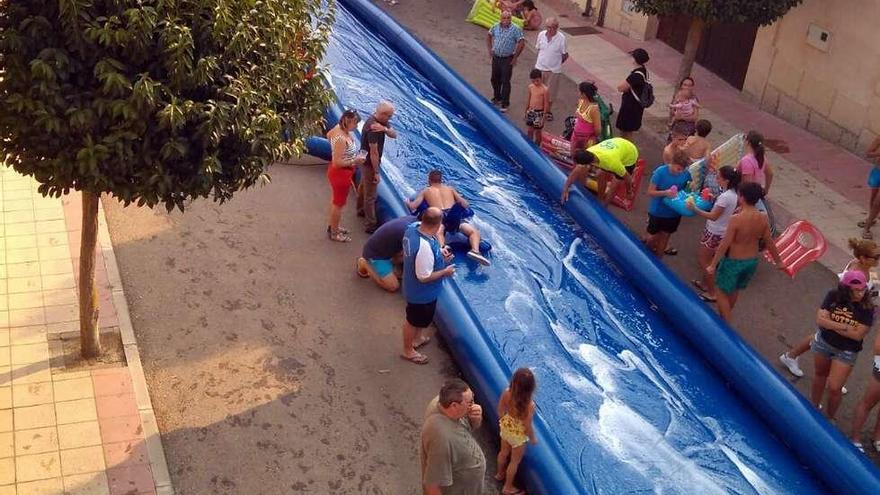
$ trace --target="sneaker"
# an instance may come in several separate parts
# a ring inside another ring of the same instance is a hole
[[[468,251],[467,256],[471,259],[479,263],[484,266],[488,266],[491,264],[490,261],[478,252]]]
[[[791,374],[797,377],[802,377],[804,374],[803,370],[800,368],[797,359],[789,357],[787,353],[783,353],[779,358],[780,362],[786,367]]]

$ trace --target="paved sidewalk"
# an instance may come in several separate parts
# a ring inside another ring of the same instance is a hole
[[[701,116],[713,122],[713,130],[709,140],[718,145],[737,133],[755,129],[763,133],[769,145],[767,159],[774,168],[774,179],[769,196],[782,229],[794,219],[807,219],[819,228],[830,244],[828,252],[820,262],[832,270],[838,270],[851,258],[847,244],[848,238],[861,236],[856,223],[865,217],[868,193],[865,183],[871,165],[861,158],[775,116],[761,110],[730,85],[696,64],[693,73],[697,86],[697,91],[704,106]],[[648,66],[658,102],[646,111],[646,121],[643,130],[665,140],[666,127],[651,126],[649,121],[665,123],[669,113],[665,103],[671,100],[680,58],[679,53],[659,40],[639,41],[599,27],[600,34],[574,36],[568,35],[570,59],[564,66],[565,73],[577,81],[592,80],[596,82],[602,95],[619,107],[620,96],[614,87],[624,79],[633,66],[628,51],[638,47],[644,47],[652,56]],[[556,15],[562,27],[589,25],[574,5],[564,0],[545,0],[540,3],[544,18]],[[526,35],[533,47],[537,33],[531,32]]]
[[[112,364],[77,370],[65,369],[63,339],[78,334],[78,309],[76,287],[81,218],[79,195],[71,195],[60,199],[44,198],[36,192],[36,182],[4,166],[0,168],[0,368],[0,495],[60,494],[93,495],[172,494],[159,436],[143,377],[109,236],[101,213],[96,270],[100,302],[100,328],[112,332],[120,331],[128,365]]]

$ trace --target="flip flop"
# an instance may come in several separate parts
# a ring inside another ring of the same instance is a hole
[[[671,248],[667,248],[664,252],[665,255],[674,256],[678,254],[678,252],[677,248],[673,247],[669,247]]]
[[[416,355],[409,357],[404,355],[400,355],[400,358],[415,364],[422,365],[426,365],[429,361],[428,357],[420,353],[416,353]]]
[[[703,301],[709,303],[716,303],[717,299],[711,296],[710,296],[704,292],[700,292],[699,294],[698,292],[698,297]]]
[[[419,343],[415,343],[413,346],[414,349],[418,349],[430,343],[432,338],[428,337],[424,337]]]
[[[369,278],[369,273],[361,270],[361,265],[360,261],[364,258],[359,258],[357,259],[356,260],[356,271],[359,277],[362,278]]]
[[[703,292],[707,292],[706,288],[705,288],[700,280],[694,279],[692,280],[691,281],[692,285],[700,291]]]

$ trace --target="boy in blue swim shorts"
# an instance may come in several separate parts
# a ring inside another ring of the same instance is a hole
[[[880,135],[871,144],[866,152],[866,158],[874,164],[874,165],[868,176],[867,184],[871,190],[869,206],[869,211],[867,219],[858,223],[858,226],[863,228],[862,237],[865,239],[872,239],[873,236],[870,230],[876,222],[876,218],[880,212],[880,195],[877,194],[880,189]]]

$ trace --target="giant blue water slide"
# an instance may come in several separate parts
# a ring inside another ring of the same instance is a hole
[[[530,493],[743,493],[880,493],[880,474],[784,380],[670,272],[645,251],[628,230],[587,195],[575,192],[563,210],[557,199],[565,177],[473,88],[387,15],[366,0],[342,0],[325,60],[339,103],[369,114],[381,98],[393,101],[398,109],[393,120],[400,137],[386,141],[380,196],[386,215],[403,215],[402,199],[424,186],[427,172],[438,167],[471,203],[475,223],[494,246],[491,268],[482,268],[459,256],[455,279],[447,283],[439,300],[438,324],[491,421],[498,421],[493,409],[514,368],[530,366],[538,378],[536,431],[540,443],[528,446],[523,472]]]

